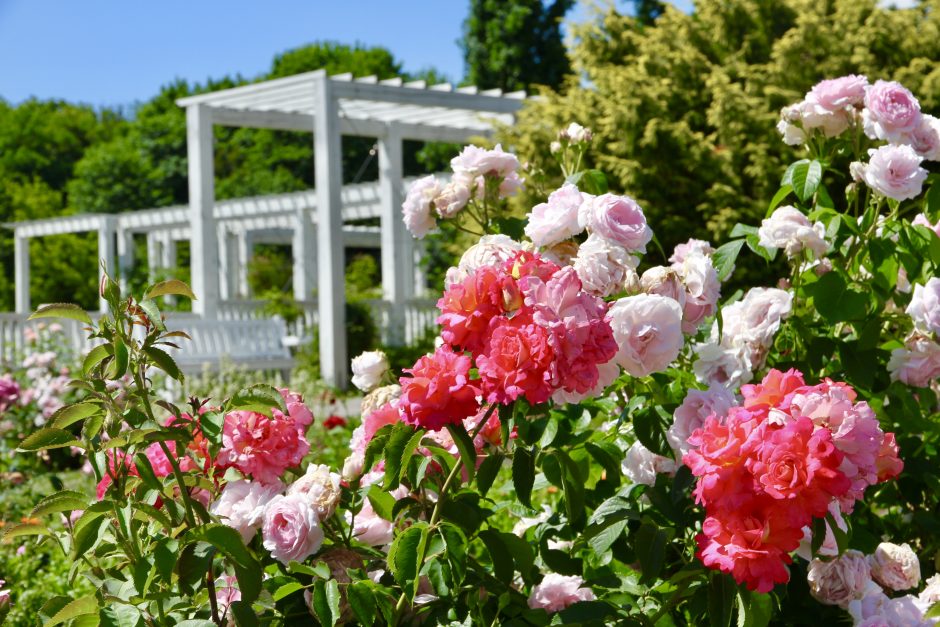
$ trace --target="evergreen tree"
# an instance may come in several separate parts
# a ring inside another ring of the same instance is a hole
[[[466,81],[481,88],[501,88],[508,91],[528,89],[535,85],[558,87],[571,69],[561,34],[561,21],[575,0],[552,0],[547,4],[541,0],[471,0],[469,14],[464,23],[464,34],[461,41],[467,69]]]

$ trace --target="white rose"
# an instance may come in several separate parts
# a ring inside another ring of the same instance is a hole
[[[869,150],[870,160],[863,173],[864,180],[869,187],[885,196],[899,201],[914,198],[920,194],[928,173],[921,165],[923,158],[908,145],[887,145]]]
[[[872,577],[881,585],[893,591],[907,590],[918,585],[920,580],[920,565],[917,556],[908,544],[899,545],[891,543],[883,542],[878,545],[875,551],[869,558],[869,563]]]
[[[582,283],[582,289],[598,296],[605,297],[622,291],[627,277],[627,272],[638,265],[638,258],[630,253],[625,249],[593,233],[579,248],[573,263],[576,272]]]
[[[792,206],[783,206],[776,209],[771,216],[763,221],[758,231],[760,245],[772,249],[783,249],[788,257],[792,258],[798,255],[805,249],[810,250],[815,258],[823,256],[828,249],[828,244],[824,239],[825,227],[821,222],[811,223],[802,212]]]
[[[925,285],[915,284],[911,301],[905,311],[912,319],[916,328],[921,332],[940,334],[940,278],[931,277]]]
[[[355,386],[364,392],[368,392],[378,386],[385,374],[389,369],[389,364],[386,355],[381,351],[367,351],[354,358],[351,363],[351,367],[353,375],[352,382]]]
[[[610,307],[609,316],[612,329],[619,348],[614,360],[632,376],[645,376],[653,372],[665,370],[671,362],[675,360],[682,348],[684,340],[681,327],[682,309],[676,301],[660,295],[642,294],[623,298],[617,301]]]
[[[325,465],[309,465],[306,470],[305,474],[292,483],[287,490],[287,495],[300,494],[305,496],[309,505],[314,509],[321,521],[330,517],[334,512],[341,496],[340,484],[341,478],[339,474],[331,472],[329,467]]]
[[[683,309],[683,331],[688,334],[694,334],[705,319],[715,314],[720,293],[720,283],[717,273],[710,256],[696,252],[685,256],[681,262],[673,263],[672,267],[678,274],[686,291],[685,302]]]
[[[525,227],[525,234],[539,247],[547,247],[577,235],[583,231],[578,221],[578,211],[582,203],[592,196],[580,192],[576,186],[566,182],[563,186],[549,195],[547,202],[535,205],[527,216],[528,221]]]
[[[246,543],[250,541],[262,524],[266,505],[283,491],[284,487],[280,482],[270,485],[244,480],[238,480],[227,483],[218,499],[210,507],[210,512],[220,518],[224,524],[233,528],[239,532]]]
[[[672,459],[653,453],[638,441],[629,448],[621,465],[622,472],[634,483],[643,484],[654,487],[657,474],[664,473],[671,476],[676,472],[676,462]]]
[[[858,551],[848,550],[841,556],[830,561],[815,559],[811,562],[807,575],[807,579],[812,596],[822,603],[830,605],[837,605],[846,610],[850,601],[863,598],[871,582],[870,570],[865,555]]]

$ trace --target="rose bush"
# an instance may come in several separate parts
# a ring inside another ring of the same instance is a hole
[[[907,625],[935,623],[938,498],[938,297],[940,187],[923,166],[934,154],[934,125],[903,86],[853,75],[820,83],[781,116],[782,138],[806,153],[788,169],[761,225],[737,225],[723,246],[692,239],[666,254],[636,200],[607,190],[604,173],[580,168],[592,133],[572,123],[550,147],[568,180],[523,220],[511,217],[503,201],[524,186],[525,172],[511,153],[468,146],[454,161],[450,182],[424,178],[410,187],[402,216],[415,237],[427,236],[443,221],[480,238],[448,273],[441,299],[437,347],[394,380],[381,353],[354,358],[356,383],[367,395],[342,468],[325,466],[305,434],[315,419],[299,395],[259,383],[224,399],[192,398],[186,408],[154,398],[152,372],[183,380],[164,347],[182,339],[166,327],[154,298],[168,293],[191,297],[187,286],[172,280],[154,286],[140,299],[123,295],[110,279],[101,288],[113,314],[94,324],[77,308],[56,304],[34,315],[81,318],[101,343],[85,358],[74,384],[86,397],[60,409],[18,447],[26,452],[73,446],[84,451],[102,488],[96,501],[74,490],[51,494],[36,505],[33,520],[9,529],[6,538],[35,536],[70,555],[96,592],[79,598],[53,597],[42,612],[54,623],[201,624],[513,624],[747,625],[836,623]],[[736,264],[773,262],[782,249],[784,274],[776,285],[729,289]],[[59,531],[42,520],[63,514],[72,522]],[[133,383],[119,395],[108,384],[128,376]]]

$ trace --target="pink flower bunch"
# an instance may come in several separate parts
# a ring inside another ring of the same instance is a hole
[[[533,609],[543,609],[551,613],[558,612],[577,602],[596,600],[596,596],[590,588],[584,587],[585,581],[580,576],[567,576],[554,573],[547,573],[540,583],[534,586],[528,600],[529,607]]]
[[[432,175],[417,180],[411,186],[402,205],[403,217],[406,226],[413,236],[420,239],[437,226],[436,218],[453,219],[475,198],[482,199],[492,186],[498,198],[505,198],[515,195],[524,183],[518,174],[520,164],[515,155],[502,150],[500,144],[490,150],[468,145],[451,162],[453,176],[449,182],[442,182]]]
[[[16,403],[20,399],[21,391],[19,384],[8,372],[0,377],[0,413],[4,412]]]
[[[231,412],[224,417],[222,447],[217,458],[217,465],[221,468],[234,467],[245,475],[263,483],[274,483],[287,468],[297,466],[309,450],[310,445],[305,436],[307,428],[314,418],[300,396],[282,388],[281,393],[288,411],[286,415],[277,408],[272,408],[271,418],[256,412],[240,410]]]
[[[940,299],[940,278],[933,277],[924,284],[914,284],[911,301],[905,311],[913,323],[913,332],[906,338],[904,347],[893,350],[888,365],[891,378],[916,387],[927,387],[940,377]]]
[[[706,566],[731,574],[750,589],[765,592],[790,578],[786,565],[792,562],[791,552],[799,547],[804,528],[815,518],[825,518],[834,499],[848,513],[867,486],[897,476],[902,466],[892,434],[884,434],[866,402],[856,403],[852,387],[827,380],[815,386],[806,385],[799,371],[780,372],[773,369],[761,383],[742,387],[743,405],[730,407],[724,415],[709,415],[687,440],[691,447],[682,459],[698,479],[694,493],[697,502],[705,506],[706,518],[698,538],[698,556]]]
[[[125,451],[110,449],[108,453],[108,468],[97,485],[96,494],[98,500],[102,500],[119,472],[125,472],[129,476],[140,476],[139,470],[134,462],[128,459]],[[161,478],[168,476],[174,472],[171,460],[165,454],[159,442],[153,442],[145,449],[144,453],[156,477]],[[170,453],[175,458],[183,472],[188,472],[197,468],[195,462],[187,456],[178,456],[175,441],[169,441],[165,443]],[[161,504],[158,498],[157,507]]]
[[[599,378],[598,365],[610,361],[616,351],[616,344],[606,316],[607,306],[601,299],[586,292],[574,267],[561,268],[537,254],[519,251],[511,259],[495,265],[480,266],[462,281],[451,285],[439,301],[441,337],[452,348],[469,351],[478,369],[480,394],[489,403],[508,403],[523,396],[532,404],[544,402],[558,390],[585,395],[594,388]]]

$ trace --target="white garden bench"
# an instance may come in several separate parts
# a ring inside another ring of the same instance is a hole
[[[214,371],[219,370],[223,360],[249,369],[279,371],[288,374],[294,365],[294,359],[284,341],[288,334],[284,320],[277,318],[238,320],[206,320],[195,317],[170,315],[166,323],[169,330],[185,331],[193,339],[176,338],[180,349],[171,349],[171,353],[182,371],[188,374],[198,373],[207,368]]]

